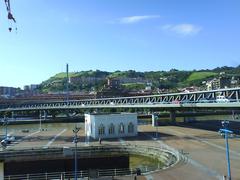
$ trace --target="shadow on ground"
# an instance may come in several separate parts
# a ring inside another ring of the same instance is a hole
[[[218,132],[219,130],[219,129],[223,128],[221,122],[223,121],[217,120],[202,120],[200,121],[195,121],[186,123],[186,122],[179,123],[175,124],[177,126],[189,128],[201,129],[205,130]],[[231,130],[235,133],[234,134],[240,135],[240,120],[239,122],[235,121],[229,121],[229,128],[227,128]]]

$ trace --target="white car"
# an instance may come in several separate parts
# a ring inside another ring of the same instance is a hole
[[[7,135],[7,137],[5,137],[2,141],[1,139],[1,144],[2,146],[6,146],[8,144],[13,143],[11,142],[15,141],[15,137],[13,136]]]
[[[224,96],[217,96],[216,98],[216,102],[219,103],[225,103],[230,102],[229,99],[228,99]]]

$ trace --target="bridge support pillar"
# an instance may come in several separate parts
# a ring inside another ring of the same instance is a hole
[[[48,119],[47,118],[47,112],[48,111],[44,110],[44,120]]]
[[[158,118],[156,113],[153,113],[152,116],[152,125],[153,127],[158,126],[158,121],[157,123]]]
[[[4,179],[4,162],[0,162],[0,179]]]
[[[12,111],[11,114],[12,118],[11,116],[12,120],[13,120],[15,116],[14,111]]]
[[[176,112],[174,111],[170,111],[170,119],[172,123],[176,123]]]

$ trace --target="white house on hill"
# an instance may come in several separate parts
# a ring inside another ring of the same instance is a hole
[[[135,113],[120,113],[116,114],[85,114],[85,134],[87,137],[91,137],[95,139],[102,138],[100,139],[109,138],[113,138],[126,137],[137,136],[137,114]]]

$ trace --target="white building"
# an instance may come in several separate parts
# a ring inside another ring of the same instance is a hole
[[[87,138],[91,137],[95,139],[102,138],[102,139],[107,138],[115,138],[124,137],[137,136],[137,114],[135,113],[120,113],[116,114],[85,114],[85,134]]]

